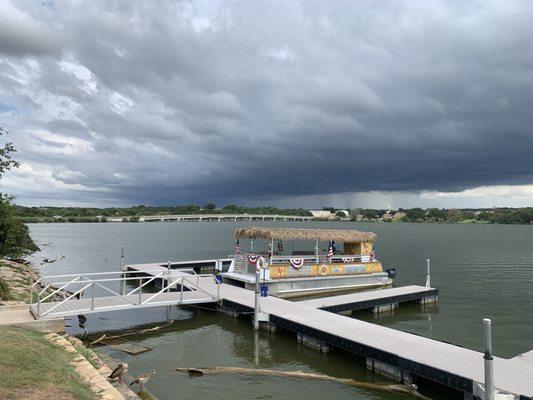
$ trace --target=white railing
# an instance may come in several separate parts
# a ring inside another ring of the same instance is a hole
[[[304,264],[327,263],[351,263],[370,262],[374,260],[371,256],[359,255],[336,255],[329,257],[326,255],[319,255],[318,257],[315,255],[289,255],[285,256],[271,256],[271,265],[280,264],[285,264],[290,263],[291,260],[299,259],[303,260]]]
[[[219,301],[219,284],[216,295],[210,293],[200,286],[200,278],[205,277],[213,278],[213,274],[197,274],[193,271],[194,275],[188,276],[181,274],[173,274],[171,269],[149,276],[134,276],[138,271],[101,272],[81,274],[70,274],[41,277],[30,286],[30,307],[35,306],[33,310],[38,318],[49,316],[62,305],[68,302],[90,299],[89,307],[81,309],[76,308],[76,312],[93,312],[99,309],[95,304],[95,299],[105,296],[97,296],[94,289],[98,289],[102,292],[107,292],[128,302],[133,307],[138,306],[157,305],[162,294],[170,292],[172,288],[180,287],[179,301],[175,304],[183,303],[183,290],[190,290],[206,294],[209,299]],[[59,293],[65,291],[69,292],[69,296],[57,302],[51,307],[41,313],[42,305]],[[152,293],[146,293],[143,300],[143,288],[160,278],[163,282],[159,291]],[[126,287],[127,282],[138,282],[136,287],[127,292]],[[122,294],[107,285],[118,283]],[[36,293],[37,298],[33,300],[37,288],[43,286],[41,290]],[[68,290],[75,286],[76,290]],[[109,309],[109,305],[101,308]],[[91,291],[87,297],[87,290]],[[120,275],[116,278],[111,276]]]

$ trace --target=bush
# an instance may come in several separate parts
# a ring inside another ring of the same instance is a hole
[[[10,198],[0,194],[0,257],[22,258],[39,250],[39,248],[33,241],[29,234],[28,227],[19,219],[14,216],[14,207],[10,202]]]
[[[8,284],[7,283],[4,279],[0,277],[0,300],[7,300],[11,299],[11,291]]]

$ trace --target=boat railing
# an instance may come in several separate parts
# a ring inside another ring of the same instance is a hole
[[[372,262],[371,256],[365,255],[334,255],[330,257],[326,255],[319,255],[318,257],[314,255],[298,256],[287,255],[289,256],[282,255],[284,256],[271,256],[271,265],[282,264],[286,264],[296,260],[303,261],[303,264],[330,263],[341,263],[364,262]]]
[[[275,255],[269,258],[270,264],[273,265],[277,265],[288,264],[295,261],[304,264],[309,264],[324,263],[328,264],[335,263],[360,263],[371,262],[376,259],[369,255],[351,255],[337,254],[330,257],[326,255]],[[244,261],[247,256],[253,254],[257,256],[261,255],[268,259],[268,256],[260,253],[247,253],[237,255],[236,258],[240,261]]]

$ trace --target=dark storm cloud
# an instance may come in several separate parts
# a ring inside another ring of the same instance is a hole
[[[349,192],[387,191],[416,192],[427,190],[454,191],[485,185],[531,183],[533,178],[532,89],[533,50],[531,46],[533,6],[530,2],[351,2],[112,2],[62,3],[39,6],[34,3],[1,3],[10,11],[1,17],[26,21],[0,28],[0,102],[9,112],[0,113],[2,124],[13,130],[21,160],[30,166],[18,178],[48,181],[41,198],[66,198],[70,201],[138,203],[224,202]],[[19,190],[19,197],[37,195],[30,189]]]

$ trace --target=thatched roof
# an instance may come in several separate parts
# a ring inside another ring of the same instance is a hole
[[[369,232],[363,232],[355,230],[321,229],[304,229],[282,228],[252,227],[240,228],[235,231],[235,238],[263,239],[298,240],[306,240],[335,241],[355,243],[364,242],[374,242],[376,239],[376,234]]]

